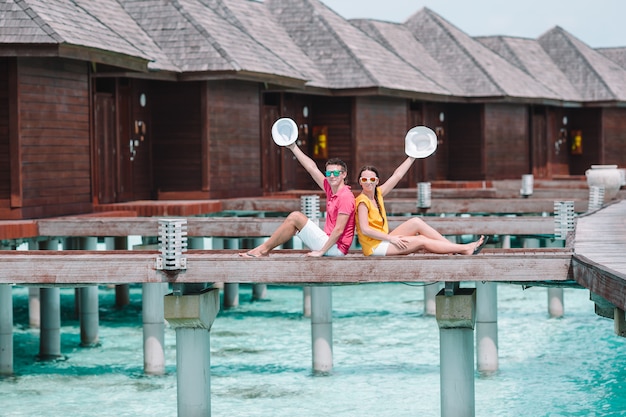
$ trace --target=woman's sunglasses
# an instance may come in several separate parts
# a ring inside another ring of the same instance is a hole
[[[328,171],[329,170],[325,171],[325,176],[328,177],[334,176],[336,177],[340,176],[343,171],[341,170],[336,170]]]
[[[364,178],[366,177],[361,177],[360,180],[361,183],[369,183],[367,182],[375,183],[377,179],[376,177]]]

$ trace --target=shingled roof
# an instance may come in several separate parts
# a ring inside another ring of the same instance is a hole
[[[608,47],[606,48],[596,48],[596,52],[597,51],[619,65],[626,70],[626,47]]]
[[[413,35],[406,26],[396,23],[367,19],[353,19],[348,21],[360,29],[389,50],[393,52],[418,71],[431,80],[447,89],[455,95],[459,96],[463,96],[463,90],[457,83],[433,57],[429,54],[427,50]]]
[[[107,12],[123,18],[124,13],[116,2],[109,0],[98,1],[99,15],[92,13],[94,8],[82,6],[80,2],[65,0],[9,0],[0,3],[0,14],[4,16],[0,21],[0,44],[17,44],[23,47],[41,46],[54,49],[59,56],[74,57],[82,57],[95,62],[107,62],[113,53],[121,54],[129,58],[128,65],[146,69],[146,63],[154,58],[154,54],[144,52],[105,23],[115,20],[106,18]],[[137,26],[129,18],[124,22],[130,26]],[[133,63],[132,59],[144,61],[141,63]]]
[[[227,3],[222,1],[180,0],[173,0],[165,2],[161,0],[121,0],[125,9],[187,76],[196,73],[220,73],[224,76],[269,81],[268,75],[273,76],[279,81],[304,84],[308,77],[304,72],[292,65],[253,36],[228,8]],[[255,2],[249,1],[246,6],[252,8]],[[263,13],[262,8],[256,8],[261,14],[260,19]],[[275,22],[269,21],[268,26]]]
[[[558,95],[544,86],[529,75],[480,43],[429,9],[423,8],[412,16],[404,23],[428,51],[464,90],[466,97],[480,97],[536,99],[548,99],[559,100]]]
[[[381,45],[317,0],[265,0],[267,6],[296,43],[311,59],[325,76],[330,89],[367,89],[392,90],[414,95],[439,95],[450,96],[451,92],[417,71],[395,54]]]
[[[616,63],[592,48],[561,28],[557,26],[539,37],[538,41],[556,64],[580,93],[584,101],[593,102],[603,102],[626,101],[626,71]]]
[[[492,50],[515,66],[521,69],[541,83],[565,101],[582,101],[582,96],[565,75],[557,66],[546,52],[540,45],[537,40],[517,37],[497,36],[489,37],[475,37],[475,39]]]

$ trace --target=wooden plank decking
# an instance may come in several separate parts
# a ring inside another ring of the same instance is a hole
[[[575,255],[572,262],[573,277],[579,283],[623,310],[626,310],[626,199],[614,203],[594,212],[580,216],[576,222],[574,245]]]

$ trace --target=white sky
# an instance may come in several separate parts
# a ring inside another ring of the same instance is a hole
[[[556,25],[561,27],[593,48],[604,47],[626,46],[626,0],[319,0],[345,18],[368,18],[394,22],[403,22],[420,9],[427,7],[470,36],[497,35],[504,35],[536,38]]]

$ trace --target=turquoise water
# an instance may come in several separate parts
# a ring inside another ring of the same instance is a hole
[[[267,300],[251,302],[251,287],[241,286],[239,308],[220,312],[211,332],[212,416],[439,416],[439,332],[435,318],[423,315],[423,287],[400,284],[369,284],[333,287],[334,370],[329,376],[313,376],[311,370],[310,320],[302,316],[302,290],[297,287],[269,287]],[[476,416],[626,416],[626,369],[625,340],[613,334],[613,321],[596,316],[587,290],[565,288],[565,318],[548,318],[546,289],[500,284],[498,288],[500,371],[490,376],[475,374]],[[51,362],[36,362],[39,347],[38,330],[28,329],[27,288],[14,287],[14,316],[15,376],[0,380],[0,416],[176,416],[175,331],[166,328],[166,376],[144,376],[141,321],[141,288],[131,288],[131,305],[119,311],[114,307],[114,290],[104,287],[100,288],[100,346],[81,349],[78,323],[74,316],[73,289],[62,290],[62,350],[66,360]]]

